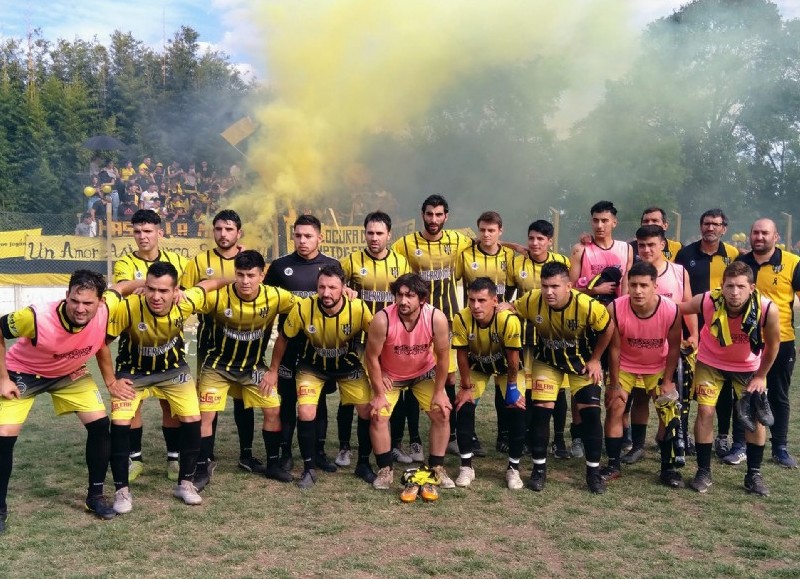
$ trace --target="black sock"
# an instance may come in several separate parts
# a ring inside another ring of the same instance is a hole
[[[337,410],[337,426],[339,441],[339,446],[340,450],[349,449],[350,447],[352,425],[354,410],[354,405],[344,405],[340,403]]]
[[[324,454],[327,435],[328,422],[327,401],[326,396],[323,392],[318,402],[317,411],[315,422],[316,436],[316,452],[319,454]]]
[[[129,444],[128,446],[131,460],[138,461],[142,461],[142,443],[143,427],[138,427],[134,428],[129,426],[127,428],[129,432]]]
[[[267,468],[276,467],[279,465],[279,456],[281,436],[281,431],[270,431],[262,430],[262,436],[264,443],[266,455]]]
[[[531,422],[529,432],[529,447],[534,461],[541,461],[546,460],[547,452],[547,448],[549,443],[550,425],[550,418],[552,414],[552,409],[537,404],[533,404],[531,410]]]
[[[88,487],[87,496],[91,497],[103,494],[103,488],[109,464],[111,445],[109,428],[110,424],[110,419],[106,416],[92,422],[85,424],[87,435],[85,454],[88,473]]]
[[[659,441],[660,454],[661,462],[661,470],[662,472],[673,469],[673,446],[672,441]]]
[[[609,467],[620,469],[620,458],[623,441],[623,437],[606,437],[605,441]]]
[[[564,434],[568,409],[566,390],[560,387],[553,411],[553,421],[554,441],[558,443],[564,444]]]
[[[456,433],[459,450],[462,457],[462,466],[471,466],[471,460],[473,449],[473,436],[475,420],[475,404],[470,403],[466,403],[457,411]],[[468,463],[463,462],[468,460]]]
[[[595,406],[591,406],[580,409],[582,438],[584,443],[586,463],[599,463],[601,456],[603,440],[603,429],[601,421],[601,412],[599,407]]]
[[[509,429],[509,449],[508,454],[509,458],[517,460],[517,464],[522,455],[526,433],[525,430],[525,410],[517,408],[511,408],[507,410],[507,417]]]
[[[746,443],[747,471],[749,475],[756,472],[760,472],[765,446],[763,445],[757,445],[753,443]]]
[[[572,423],[570,426],[570,435],[572,440],[578,439],[582,439],[582,424]]]
[[[210,461],[210,457],[212,450],[213,441],[213,437],[209,436],[205,437],[201,436],[200,444],[200,448],[199,455],[197,461],[197,465],[198,469],[202,469],[207,468],[208,462]]]
[[[141,436],[141,429],[131,429],[129,425],[116,425],[112,423],[110,428],[111,446],[110,460],[112,475],[116,490],[129,486],[129,460],[136,460],[130,456],[130,442],[133,437],[131,434],[134,430],[139,430],[139,436]]]
[[[6,501],[9,482],[12,470],[13,460],[13,449],[18,437],[16,436],[0,436],[0,509],[7,510],[7,505]]]
[[[451,442],[456,440],[456,431],[457,413],[451,410],[449,418],[450,432],[450,437],[449,439]],[[455,384],[451,384],[445,383],[445,391],[452,406],[455,410],[455,392],[456,388]]]
[[[632,443],[631,429],[629,426],[625,426],[624,428],[623,426],[623,433],[622,435],[623,441],[628,441],[629,439]]]
[[[717,417],[718,432],[718,436],[727,436],[730,430],[733,407],[733,392],[732,385],[730,380],[725,380],[721,389],[716,406],[715,412]]]
[[[507,438],[509,434],[508,418],[506,410],[507,410],[504,397],[499,386],[495,384],[494,406],[495,406],[497,421],[497,427],[498,437]]]
[[[179,434],[179,482],[184,480],[193,481],[195,472],[198,455],[200,451],[201,439],[201,424],[199,420],[195,422],[183,422],[177,430]]]
[[[698,468],[709,470],[711,469],[711,463],[712,443],[696,443],[696,456]]]
[[[234,398],[234,419],[236,424],[240,448],[240,459],[247,459],[252,457],[252,449],[254,437],[254,412],[252,408],[246,408],[243,400]]]
[[[392,466],[392,457],[391,452],[385,452],[387,453],[376,454],[376,461],[378,469],[389,467],[390,469]]]
[[[644,448],[646,442],[646,438],[647,424],[632,424],[630,428],[631,428],[632,442],[634,448]]]
[[[166,444],[167,454],[167,460],[178,460],[181,444],[181,427],[170,427],[162,426],[162,432]]]
[[[370,460],[370,456],[372,453],[372,445],[370,435],[370,420],[358,417],[357,426],[357,438],[359,447],[357,464],[365,464],[369,465]]]
[[[420,435],[419,425],[420,423],[420,410],[417,398],[410,391],[406,391],[404,398],[405,415],[408,426],[409,438],[410,443],[414,443],[421,444],[422,442]]]
[[[404,398],[408,396],[414,396],[407,391],[401,391],[400,396],[397,403],[394,407],[389,421],[390,425],[391,448],[400,448],[402,444],[402,440],[404,435],[406,418],[406,407]]]
[[[313,469],[313,460],[316,450],[316,433],[314,420],[298,420],[297,425],[298,440],[301,454],[304,464],[304,472]]]
[[[216,436],[218,424],[219,413],[215,413],[212,423],[211,446],[211,450],[209,456],[209,460],[215,460],[214,452]]]
[[[292,441],[295,429],[297,418],[297,398],[296,383],[294,379],[282,378],[278,378],[278,392],[281,398],[280,412],[281,430],[281,440],[280,451],[282,456],[292,456]]]
[[[444,462],[444,456],[439,456],[429,455],[429,464],[431,468],[433,468],[437,466],[443,466]]]

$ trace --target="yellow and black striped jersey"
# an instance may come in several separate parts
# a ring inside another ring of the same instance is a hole
[[[547,263],[551,262],[564,263],[569,269],[570,265],[570,261],[568,257],[562,254],[548,252],[545,260],[541,262],[535,260],[526,254],[521,254],[515,255],[511,270],[511,283],[516,289],[516,295],[520,298],[525,292],[541,288],[541,269]],[[532,346],[534,342],[534,326],[525,319],[522,320],[523,330],[523,344],[527,346]]]
[[[465,308],[455,315],[453,322],[453,332],[452,347],[458,349],[467,349],[471,368],[485,374],[505,374],[508,370],[506,354],[507,349],[522,349],[520,319],[514,314],[509,311],[496,312],[489,324],[485,327],[481,327],[473,317],[469,308]]]
[[[144,295],[130,295],[121,302],[110,319],[107,332],[110,337],[120,337],[116,365],[117,372],[138,375],[164,371],[186,365],[183,335],[183,327],[188,318],[203,307],[205,298],[205,291],[197,286],[184,291],[184,300],[172,306],[166,315],[155,315],[147,305]]]
[[[411,272],[408,262],[405,257],[392,250],[382,259],[376,259],[365,250],[351,253],[340,261],[345,274],[347,285],[357,292],[359,297],[369,308],[373,315],[395,301],[390,289],[390,284],[402,275]]]
[[[373,316],[366,304],[360,299],[350,300],[343,296],[341,307],[337,313],[329,315],[324,312],[318,299],[314,297],[300,300],[290,312],[283,326],[282,332],[288,340],[303,333],[307,339],[300,353],[300,360],[316,371],[328,377],[342,377],[363,370],[358,354],[353,347],[360,333],[368,331]]]
[[[471,246],[462,251],[457,267],[456,278],[461,280],[463,284],[465,303],[469,283],[480,277],[488,277],[496,284],[498,301],[503,302],[512,296],[508,293],[512,285],[510,276],[515,252],[509,248],[501,246],[497,252],[493,255],[483,252],[478,242],[473,242]]]
[[[226,258],[219,255],[215,248],[201,253],[188,261],[180,280],[180,287],[189,288],[204,280],[228,278],[232,280],[235,275],[234,261],[236,257]],[[202,363],[211,344],[211,332],[210,325],[211,321],[208,315],[202,314],[198,316],[197,341],[197,354],[198,362]]]
[[[270,336],[272,325],[278,314],[288,314],[296,303],[296,297],[288,291],[271,286],[261,285],[257,296],[251,300],[244,300],[237,295],[234,283],[215,291],[208,293],[202,311],[210,321],[208,327],[211,338],[208,349],[202,362],[205,367],[222,369],[229,372],[251,370],[262,364],[264,355]]]
[[[460,253],[472,244],[472,240],[459,232],[451,230],[443,230],[441,238],[436,241],[428,241],[418,232],[406,235],[393,244],[392,249],[406,258],[412,271],[418,273],[425,281],[430,283],[431,294],[427,302],[444,312],[448,320],[452,320],[453,315],[459,310],[456,293],[456,273]]]
[[[583,374],[586,363],[591,356],[596,336],[606,330],[610,322],[610,316],[607,309],[602,303],[572,288],[567,305],[560,309],[551,308],[543,299],[540,290],[532,290],[513,302],[518,315],[532,323],[536,333],[534,352],[536,359],[563,371],[573,374]]]
[[[692,295],[697,295],[721,286],[722,275],[725,268],[739,256],[737,248],[721,241],[717,251],[712,255],[704,253],[701,248],[701,241],[696,241],[681,248],[675,257],[674,262],[684,267],[689,275]]]
[[[766,297],[773,301],[778,307],[780,323],[780,342],[794,341],[795,337],[793,308],[795,295],[800,296],[800,257],[776,247],[770,259],[760,264],[756,261],[752,251],[736,258],[749,265],[753,271],[756,288]]]
[[[158,261],[170,262],[177,269],[179,282],[187,263],[187,259],[175,252],[160,250],[157,259],[151,261],[145,260],[139,257],[133,252],[116,261],[113,267],[113,282],[139,280],[144,279],[150,265]]]

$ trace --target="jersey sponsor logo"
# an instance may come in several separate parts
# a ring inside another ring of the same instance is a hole
[[[425,281],[439,281],[449,279],[451,276],[451,271],[450,267],[445,267],[435,270],[424,270],[419,272],[418,275]]]
[[[703,383],[695,385],[696,391],[696,395],[698,398],[703,397],[714,397],[717,392],[717,388],[713,384],[707,383]]]
[[[116,412],[126,410],[133,410],[133,401],[129,400],[113,399],[111,404],[112,408],[112,412]]]
[[[488,355],[476,355],[470,354],[470,358],[475,362],[481,364],[487,365],[495,363],[503,358],[503,354],[499,352]]]
[[[295,290],[290,292],[292,293],[292,294],[302,298],[305,298],[310,297],[316,294],[316,290],[307,291],[309,290]]]
[[[393,345],[393,352],[395,355],[416,356],[423,354],[430,351],[431,345],[429,344],[417,344],[413,345]]]
[[[212,267],[208,267],[205,271],[206,275],[210,276],[214,274],[214,270]]]
[[[634,348],[645,349],[659,349],[663,346],[664,342],[664,338],[654,338],[650,339],[634,338],[627,338],[627,342],[630,346]]]
[[[314,347],[316,354],[324,358],[336,358],[344,356],[349,352],[348,346],[344,346],[337,348],[322,348]]]
[[[137,329],[142,332],[148,331],[147,330],[147,326],[144,322],[140,322],[137,326]]]
[[[592,264],[590,269],[592,274],[595,275],[600,274],[607,267],[613,267],[621,270],[621,264],[613,264],[608,266],[603,264]]]
[[[577,347],[577,340],[558,339],[540,338],[542,346],[547,349],[556,350],[564,350]]]
[[[238,341],[254,341],[262,339],[264,335],[264,328],[246,331],[237,330],[227,327],[223,327],[223,334],[228,338]]]
[[[498,283],[496,287],[496,290],[499,295],[504,295],[506,290],[506,287],[504,283]]]
[[[360,275],[365,276],[369,273],[368,272],[367,268],[363,267],[359,270]]]
[[[392,293],[388,291],[368,290],[362,290],[360,295],[362,300],[366,302],[394,302],[394,297]]]
[[[284,274],[287,276],[292,276],[293,274],[293,269],[290,267],[288,267],[284,269]]]
[[[344,324],[341,326],[342,332],[345,335],[350,335],[352,332],[352,328],[351,324]]]
[[[210,390],[203,393],[199,395],[199,403],[207,405],[214,405],[220,402],[223,397],[215,390]]]
[[[143,346],[139,346],[139,355],[146,357],[154,357],[164,355],[178,344],[179,337],[175,336],[168,342],[160,346],[151,346],[147,347]]]
[[[306,385],[298,385],[298,398],[308,396],[312,396],[316,395],[317,391],[315,387]]]
[[[554,384],[540,380],[535,380],[532,386],[532,391],[542,393],[554,392],[557,386]]]
[[[233,316],[233,312],[231,308],[228,308],[224,310],[224,313],[225,317],[231,318]]]
[[[92,350],[92,345],[87,347],[73,350],[69,352],[63,353],[53,353],[53,360],[59,360],[70,359],[70,360],[82,358],[90,355]]]

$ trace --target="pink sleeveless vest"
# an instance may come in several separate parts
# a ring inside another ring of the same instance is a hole
[[[752,372],[758,369],[762,355],[753,353],[750,346],[749,337],[741,330],[742,316],[733,319],[729,318],[729,328],[733,344],[724,348],[710,332],[709,325],[714,315],[714,308],[709,292],[705,292],[702,299],[702,311],[705,322],[700,332],[700,340],[697,358],[700,362],[717,369],[735,372]],[[766,321],[768,310],[772,302],[762,296],[761,301],[761,320],[762,328]]]
[[[380,359],[382,371],[394,381],[402,381],[416,378],[430,371],[436,364],[432,349],[433,333],[433,320],[434,308],[428,304],[423,304],[416,325],[411,331],[407,331],[398,313],[396,303],[384,308],[388,318],[388,329]]]
[[[678,314],[678,306],[668,298],[660,297],[658,306],[650,317],[643,319],[637,316],[630,304],[630,296],[626,295],[614,300],[615,321],[620,335],[620,366],[622,370],[634,374],[652,375],[664,370],[668,351],[667,335]]]
[[[581,267],[580,276],[581,280],[585,280],[583,287],[597,275],[601,273],[606,267],[614,267],[618,268],[624,277],[627,271],[628,254],[630,246],[625,241],[614,240],[611,247],[608,249],[601,248],[592,242],[585,246],[584,253],[581,260]],[[617,288],[617,295],[620,295],[621,289],[621,283]]]
[[[681,265],[666,261],[667,265],[666,271],[657,278],[657,285],[656,292],[660,295],[668,298],[677,303],[682,302],[684,293],[684,270]]]
[[[60,301],[46,304],[32,306],[36,317],[36,344],[26,337],[21,337],[11,346],[6,355],[6,362],[8,370],[20,373],[39,375],[48,378],[58,378],[67,376],[79,369],[101,348],[105,341],[108,318],[108,307],[101,303],[94,318],[79,332],[73,333],[63,328],[58,312]]]

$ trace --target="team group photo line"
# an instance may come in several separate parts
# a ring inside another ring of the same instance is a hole
[[[470,486],[478,473],[511,490],[547,491],[548,460],[584,459],[587,491],[602,495],[627,466],[644,459],[651,401],[656,413],[660,467],[653,484],[705,493],[712,487],[712,455],[729,465],[746,464],[742,490],[764,498],[770,494],[762,469],[769,428],[772,463],[782,468],[798,467],[788,449],[789,389],[795,359],[793,302],[800,289],[800,258],[780,246],[776,223],[765,217],[751,223],[748,252],[722,241],[729,223],[722,209],[708,209],[699,218],[699,240],[683,246],[671,238],[664,209],[645,208],[633,241],[614,239],[617,210],[610,201],[599,201],[588,210],[588,229],[565,256],[553,248],[555,225],[543,219],[529,224],[526,243],[503,241],[503,218],[493,210],[478,215],[475,239],[446,226],[450,208],[443,197],[431,194],[421,205],[422,230],[392,239],[392,217],[378,210],[364,218],[366,246],[338,261],[321,253],[322,224],[313,214],[299,215],[292,226],[294,251],[270,263],[242,242],[242,220],[234,210],[219,210],[212,222],[214,247],[190,259],[160,248],[163,220],[153,209],[138,209],[130,219],[137,250],[115,262],[111,281],[89,269],[73,272],[63,301],[34,304],[0,317],[0,533],[7,531],[14,446],[38,394],[49,393],[56,415],[75,413],[86,429],[87,511],[104,520],[133,512],[131,484],[147,467],[142,454],[142,401],[155,397],[161,406],[167,478],[173,482],[172,495],[187,505],[199,505],[216,469],[215,440],[218,416],[231,396],[240,449],[238,466],[245,471],[310,492],[323,474],[351,468],[357,478],[381,491],[396,489],[402,502],[437,501],[442,490]],[[509,458],[503,469],[480,465],[488,450],[476,434],[476,407],[483,397],[496,409],[496,452]],[[338,451],[332,461],[325,452],[328,427],[327,395],[338,391]],[[197,318],[197,365],[189,367],[183,329]],[[256,409],[260,410],[264,462],[253,453]],[[94,357],[109,395],[104,397],[86,364]],[[457,456],[458,470],[452,479],[444,466],[446,454]],[[420,434],[420,410],[428,415],[427,449]],[[109,465],[115,488],[111,500],[103,494]],[[680,474],[690,456],[697,464],[692,477]],[[354,418],[357,442],[350,446]]]

